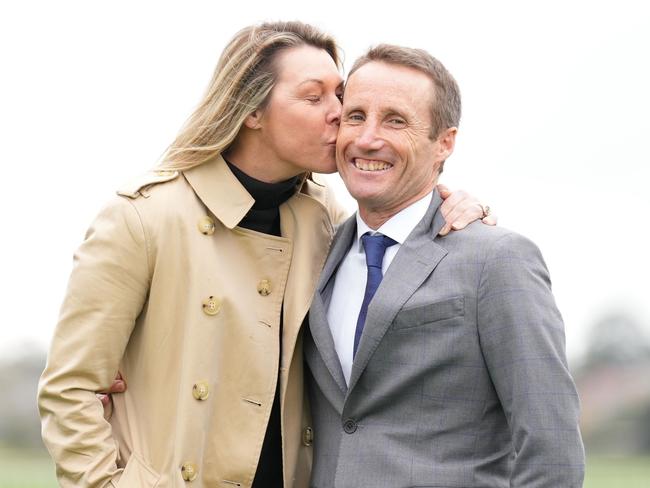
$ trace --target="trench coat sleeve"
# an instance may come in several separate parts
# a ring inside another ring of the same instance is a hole
[[[576,390],[568,370],[565,355],[564,325],[551,291],[550,277],[540,252],[532,242],[516,234],[507,234],[499,239],[488,253],[481,276],[478,291],[478,324],[482,350],[491,377],[511,430],[516,459],[510,482],[512,488],[534,488],[581,487],[584,475],[584,451],[578,426],[579,402]]]
[[[84,241],[75,254],[73,269],[48,357],[48,361],[39,384],[38,400],[44,442],[55,462],[58,481],[63,488],[106,487],[120,476],[121,471],[116,464],[118,453],[109,423],[104,419],[102,406],[94,392],[106,389],[116,375],[123,353],[146,298],[150,279],[150,264],[144,228],[135,207],[125,198],[117,197],[99,215],[89,229]]]

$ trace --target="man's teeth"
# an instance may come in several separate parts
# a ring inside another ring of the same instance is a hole
[[[378,171],[387,169],[393,166],[383,161],[367,160],[357,158],[353,161],[356,168],[364,171]]]

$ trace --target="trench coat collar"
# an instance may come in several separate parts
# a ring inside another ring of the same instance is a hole
[[[208,208],[227,228],[231,229],[238,225],[254,204],[254,200],[232,172],[222,157],[218,155],[217,157],[183,172],[186,179],[196,194]]]

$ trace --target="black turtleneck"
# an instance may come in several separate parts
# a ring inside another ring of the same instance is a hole
[[[281,236],[279,206],[287,200],[296,192],[299,176],[277,183],[266,183],[251,177],[229,162],[226,163],[239,181],[256,202],[238,225],[242,227],[264,233],[277,236]],[[281,424],[279,390],[280,383],[278,378],[274,400],[252,488],[274,488],[283,486]],[[281,356],[282,312],[280,318],[280,334],[278,338]]]
[[[266,183],[251,177],[229,162],[228,166],[239,181],[245,188],[255,201],[253,206],[238,225],[242,227],[271,235],[280,236],[280,221],[279,206],[291,197],[296,191],[299,176],[277,183]]]

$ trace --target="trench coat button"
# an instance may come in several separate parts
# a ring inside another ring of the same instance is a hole
[[[192,393],[195,399],[202,401],[206,400],[209,396],[210,392],[208,383],[204,381],[201,381],[194,384],[192,389]]]
[[[215,231],[215,224],[212,218],[208,216],[205,216],[198,220],[198,228],[201,233],[205,235],[212,235]]]
[[[270,281],[266,279],[263,279],[258,283],[257,288],[258,293],[262,296],[268,296],[271,292],[271,285]]]
[[[303,432],[303,436],[302,441],[304,445],[308,447],[312,445],[313,441],[313,429],[310,427],[306,427]]]
[[[343,427],[344,431],[348,434],[353,434],[357,429],[357,422],[353,419],[349,418],[344,422]]]
[[[221,304],[219,300],[213,296],[211,296],[204,300],[202,305],[204,313],[211,316],[217,315],[220,312]]]
[[[195,480],[198,474],[198,470],[195,464],[190,462],[185,462],[181,467],[181,472],[183,480],[191,482]]]

